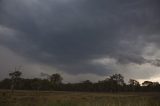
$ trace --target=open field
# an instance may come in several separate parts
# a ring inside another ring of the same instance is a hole
[[[2,90],[1,92],[0,90],[0,106],[160,106],[160,93],[113,93],[95,93],[77,92],[47,92],[21,91],[17,91],[13,93],[15,94],[11,94],[11,92]]]

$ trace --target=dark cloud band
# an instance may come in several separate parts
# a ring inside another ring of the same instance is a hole
[[[122,0],[121,2],[117,0],[104,0],[100,1],[94,0],[86,0],[78,1],[69,0],[65,1],[61,0],[45,0],[47,1],[39,0],[29,0],[25,1],[17,0],[1,0],[0,3],[0,38],[1,44],[11,49],[21,55],[35,61],[40,62],[51,65],[69,73],[91,73],[102,74],[112,72],[112,69],[107,69],[102,65],[95,65],[89,63],[94,59],[105,58],[107,57],[116,59],[118,63],[124,64],[133,63],[137,64],[141,64],[150,63],[154,65],[159,66],[159,61],[154,62],[146,59],[142,56],[143,48],[149,43],[154,43],[159,46],[160,35],[159,37],[160,32],[159,31],[160,25],[159,0],[150,1],[152,0],[137,0],[133,1],[129,0]]]

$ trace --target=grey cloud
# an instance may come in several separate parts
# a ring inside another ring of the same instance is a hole
[[[154,60],[149,60],[149,64],[150,63],[155,66],[160,67],[160,60],[158,59]]]
[[[152,0],[122,0],[121,2],[117,0],[103,0],[99,1],[95,0],[84,0],[80,1],[70,0],[66,1],[60,0],[44,0],[28,0],[24,1],[18,0],[0,0],[0,25],[5,28],[10,29],[15,35],[14,39],[9,39],[5,40],[8,33],[7,31],[3,32],[5,30],[0,30],[1,37],[0,38],[1,43],[0,44],[11,49],[16,52],[20,55],[25,57],[33,61],[45,63],[58,68],[66,72],[74,74],[81,73],[93,73],[100,74],[109,73],[113,71],[111,69],[107,69],[100,65],[93,65],[88,62],[93,59],[104,58],[108,56],[116,59],[119,63],[124,64],[130,63],[143,64],[147,61],[142,55],[143,48],[150,42],[154,42],[158,45],[158,40],[160,40],[159,33],[160,19],[158,0],[150,1]],[[150,63],[158,66],[157,62]]]
[[[122,64],[133,63],[139,64],[139,65],[147,63],[147,60],[145,59],[141,56],[133,54],[134,55],[130,54],[126,54],[128,55],[123,56],[125,55],[119,55],[119,57],[117,57],[117,62]]]
[[[159,67],[160,67],[160,60],[158,59],[153,60],[155,59],[146,59],[142,56],[130,55],[127,56],[121,56],[117,57],[117,63],[124,64],[133,63],[141,65],[148,63],[154,66]]]

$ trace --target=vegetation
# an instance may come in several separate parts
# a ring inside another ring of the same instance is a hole
[[[10,81],[11,79],[11,87],[12,93],[14,91],[14,87],[19,85],[18,84],[18,83],[20,79],[20,77],[22,73],[16,69],[15,68],[15,72],[11,73],[9,73],[10,78],[11,77]]]
[[[52,92],[48,92],[44,91],[45,92],[39,91],[15,91],[13,94],[7,91],[0,91],[0,106],[160,106],[160,93],[140,93],[142,92],[136,93],[102,93],[76,92],[55,92],[57,91]]]
[[[96,92],[129,92],[133,91],[133,92],[152,91],[156,92],[160,91],[160,85],[158,82],[144,81],[141,86],[137,80],[131,79],[129,81],[127,85],[124,81],[124,77],[120,74],[115,74],[101,81],[94,83],[88,80],[82,82],[76,83],[62,83],[62,79],[63,79],[60,74],[56,73],[51,75],[43,74],[43,75],[48,77],[43,79],[39,78],[27,79],[21,78],[22,73],[19,70],[15,69],[15,71],[11,73],[9,73],[10,79],[7,78],[1,81],[0,82],[0,89],[11,89],[12,93],[14,90],[35,90],[40,91],[38,90],[45,91],[52,91],[50,90],[59,91],[77,91]]]
[[[0,90],[0,106],[160,106],[160,93],[158,93],[160,90],[160,85],[158,82],[144,81],[141,86],[137,80],[131,79],[129,81],[127,85],[124,81],[124,77],[120,74],[115,74],[101,81],[99,81],[94,83],[88,80],[82,82],[76,83],[63,83],[62,80],[63,79],[60,74],[55,74],[49,75],[42,73],[40,74],[47,77],[43,78],[39,78],[27,79],[21,77],[22,73],[19,70],[15,69],[15,71],[11,73],[9,73],[10,78],[7,78],[1,81],[0,82],[0,89],[6,89],[4,90]],[[65,91],[70,91],[68,92]]]

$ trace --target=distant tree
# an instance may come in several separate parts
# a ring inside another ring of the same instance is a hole
[[[114,92],[131,91],[135,91],[133,92],[140,91],[160,91],[160,85],[158,82],[144,81],[141,86],[137,80],[131,79],[129,80],[128,84],[125,84],[124,79],[124,77],[120,74],[115,74],[106,78],[106,79],[101,81],[95,82],[91,82],[90,80],[86,80],[78,83],[62,83],[62,79],[61,75],[57,73],[50,75],[43,73],[41,73],[41,78],[26,79],[22,78],[21,77],[22,73],[20,72],[20,68],[15,68],[14,72],[9,73],[10,78],[0,81],[0,89],[11,89],[12,93],[14,90],[14,89],[19,90],[38,90],[36,91],[44,90],[48,90],[67,91],[84,91],[91,92],[89,91],[100,92]]]
[[[11,87],[11,79],[6,78],[1,81],[0,82],[0,89],[10,89]]]
[[[41,72],[40,75],[41,77],[46,78],[49,80],[50,80],[50,75],[46,73]]]
[[[135,91],[139,89],[140,85],[141,84],[137,81],[133,79],[130,79],[128,83],[129,83],[129,87],[133,90],[131,91]]]
[[[10,73],[9,74],[10,77],[12,82],[11,85],[11,90],[13,93],[15,86],[16,86],[18,81],[19,81],[22,74],[22,72],[20,72],[20,68],[15,68],[15,71]]]
[[[106,80],[108,80],[111,87],[111,89],[110,87],[111,91],[117,91],[121,90],[125,83],[124,82],[124,77],[120,74],[115,74],[111,76],[109,76],[111,77]]]
[[[93,90],[93,86],[91,85],[93,85],[91,81],[90,80],[86,80],[81,83],[78,83],[81,85],[82,89],[82,91],[92,91]]]
[[[57,84],[55,85],[60,84],[61,84],[63,79],[60,74],[56,73],[57,74],[52,74],[49,79],[51,80],[49,81],[53,84]]]
[[[87,84],[91,84],[93,83],[89,80],[86,80],[81,83]]]
[[[160,91],[160,84],[157,82],[148,81],[144,81],[142,84],[142,87],[144,91]]]
[[[145,81],[141,84],[144,86],[152,86],[153,84],[153,82],[149,81]]]
[[[115,74],[111,76],[110,77],[108,80],[112,81],[119,85],[122,85],[123,87],[124,83],[124,77],[120,74]]]
[[[32,79],[31,85],[33,90],[39,91],[41,89],[42,83],[41,85],[42,80],[38,78],[33,78],[35,79]]]
[[[133,79],[130,79],[129,81],[129,85],[136,86],[140,86],[140,83],[137,81]]]
[[[160,85],[159,82],[153,82],[153,86],[159,86]]]
[[[155,91],[160,91],[160,86],[159,82],[153,82],[153,86],[152,91],[154,90]]]

